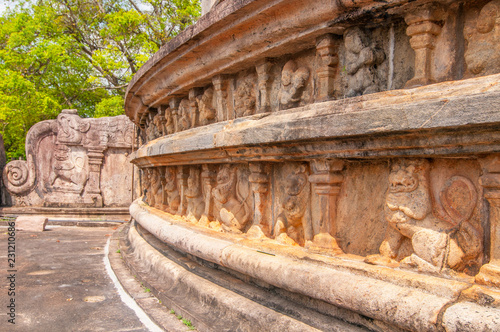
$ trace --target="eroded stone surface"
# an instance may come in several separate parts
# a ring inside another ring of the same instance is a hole
[[[47,225],[48,219],[47,217],[37,216],[20,216],[16,218],[16,229],[25,231],[38,232],[45,231],[45,226]]]

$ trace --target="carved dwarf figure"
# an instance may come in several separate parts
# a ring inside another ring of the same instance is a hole
[[[476,20],[466,24],[465,31],[465,37],[468,43],[465,58],[468,69],[473,75],[486,75],[500,73],[500,0],[493,0],[486,4],[481,10]]]
[[[166,121],[165,128],[166,130],[165,135],[169,135],[174,133],[175,131],[175,125],[172,113],[173,112],[169,109],[168,108],[165,112],[165,117]]]
[[[177,185],[176,174],[174,168],[168,166],[165,171],[164,185],[163,187],[166,193],[167,203],[168,207],[167,208],[167,212],[174,214],[177,212],[180,204],[180,197]]]
[[[308,198],[307,191],[304,190],[307,183],[307,177],[305,173],[305,166],[301,165],[299,168],[287,177],[285,185],[285,196],[282,206],[283,210],[278,216],[276,224],[274,228],[274,238],[278,239],[278,241],[294,245],[299,245],[303,246],[305,243],[305,239],[304,230],[306,226],[305,214],[307,206]]]
[[[151,200],[150,198],[151,194],[150,188],[151,180],[151,176],[150,169],[146,168],[145,168],[143,169],[142,170],[142,186],[143,196],[142,200],[146,203],[150,204]]]
[[[255,94],[255,86],[250,78],[245,78],[239,85],[236,92],[235,105],[235,111],[237,117],[242,117],[254,114],[255,112],[256,99]]]
[[[189,169],[189,176],[187,180],[187,186],[185,195],[187,202],[187,208],[188,218],[190,214],[197,220],[199,220],[204,212],[205,208],[205,201],[202,192],[201,188],[200,175],[200,170],[194,167]]]
[[[214,200],[214,204],[217,212],[216,216],[218,220],[222,222],[224,229],[237,233],[242,232],[249,222],[251,212],[245,200],[239,196],[237,189],[237,178],[236,169],[227,164],[225,164],[221,166],[217,175],[217,182],[216,187],[212,189],[212,193]]]
[[[49,178],[49,185],[60,191],[67,191],[82,194],[88,178],[88,170],[86,166],[86,162],[84,156],[74,156],[72,153],[71,148],[65,145],[58,144],[54,152],[52,164],[52,169]],[[59,178],[59,183],[57,186],[56,182]]]
[[[155,134],[156,138],[161,137],[164,135],[165,135],[165,127],[164,125],[165,121],[165,117],[164,117],[162,112],[158,112],[153,118],[153,122],[155,129]]]
[[[281,109],[286,109],[298,106],[305,88],[308,79],[310,74],[308,68],[304,67],[298,67],[295,61],[291,60],[285,64],[282,71],[281,82],[281,87],[279,93],[279,98]]]
[[[212,107],[214,91],[211,87],[206,90],[201,97],[198,102],[200,115],[200,125],[207,125],[214,122],[216,115],[215,109]]]
[[[344,34],[344,42],[346,50],[346,61],[345,70],[349,76],[348,81],[348,86],[347,97],[352,97],[377,92],[379,91],[379,85],[377,81],[376,66],[382,63],[385,59],[385,55],[382,50],[370,45],[367,36],[357,27],[346,30]]]
[[[192,121],[190,115],[190,103],[188,99],[183,99],[180,103],[178,110],[178,114],[179,118],[178,123],[178,127],[179,131],[181,131],[186,130],[191,128],[191,123]]]
[[[380,247],[380,256],[376,255],[367,257],[366,262],[377,264],[395,264],[400,258],[402,264],[415,267],[422,271],[433,272],[439,272],[447,268],[462,271],[468,263],[479,255],[482,249],[479,233],[468,221],[472,214],[476,204],[477,196],[474,185],[466,178],[457,176],[450,179],[441,192],[443,209],[448,213],[448,217],[434,216],[428,184],[429,162],[425,160],[400,160],[393,165],[389,178],[389,187],[386,199],[385,216],[389,224],[385,238]],[[460,201],[460,207],[447,204],[449,195],[456,195],[455,200]],[[409,241],[409,246],[405,249],[405,241]]]

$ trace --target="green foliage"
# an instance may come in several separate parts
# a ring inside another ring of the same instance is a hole
[[[27,132],[32,125],[42,120],[55,118],[63,108],[77,108],[81,116],[96,117],[119,115],[123,113],[123,98],[129,81],[150,56],[199,16],[200,12],[199,0],[34,0],[30,1],[9,1],[10,8],[0,17],[0,74],[2,78],[0,85],[0,132],[4,137],[8,160],[24,157],[24,142]]]

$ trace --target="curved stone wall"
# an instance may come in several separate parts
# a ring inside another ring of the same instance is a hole
[[[273,286],[355,312],[397,328],[413,330],[455,330],[460,326],[497,328],[500,320],[487,318],[500,304],[499,193],[500,64],[498,42],[500,7],[498,1],[316,1],[313,6],[302,1],[223,1],[212,10],[161,50],[137,73],[127,91],[125,113],[141,128],[143,143],[131,160],[142,169],[143,198],[131,205],[131,215],[140,225],[171,247]],[[479,308],[469,321],[458,314],[467,308]]]

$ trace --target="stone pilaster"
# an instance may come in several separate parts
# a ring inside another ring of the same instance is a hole
[[[105,146],[98,146],[94,147],[87,147],[88,154],[89,174],[85,194],[94,201],[95,207],[103,207],[103,202],[101,192],[100,183],[101,171],[101,167],[103,163]]]
[[[445,12],[439,4],[430,3],[406,15],[405,21],[408,25],[407,31],[407,35],[411,37],[410,44],[415,52],[415,62],[414,77],[405,84],[405,88],[410,88],[430,84],[436,82],[432,74],[433,52],[437,37],[441,33],[442,27],[442,22],[445,17]]]
[[[266,59],[264,59],[256,64],[256,70],[258,78],[258,84],[259,96],[257,102],[258,102],[257,109],[257,113],[263,113],[271,111],[270,104],[270,93],[271,87],[270,76],[270,72],[272,65],[272,63]]]
[[[317,39],[316,50],[318,58],[318,64],[316,69],[316,73],[318,81],[316,96],[316,101],[325,101],[331,99],[333,96],[335,89],[334,83],[336,74],[338,70],[338,65],[339,61],[338,56],[338,40],[332,35],[328,34]]]
[[[479,179],[484,191],[484,196],[489,205],[490,248],[489,254],[490,258],[489,263],[482,266],[479,273],[476,277],[476,282],[487,285],[500,287],[500,153],[480,159],[483,170],[483,174]]]
[[[313,246],[341,252],[341,250],[332,234],[335,230],[336,215],[338,198],[344,177],[342,173],[344,166],[344,162],[340,160],[332,160],[320,159],[311,161],[311,174],[308,181],[312,184],[312,191],[315,196],[313,202],[317,202],[312,206],[313,214],[313,231],[314,233]]]
[[[213,165],[204,164],[202,167],[202,171],[201,175],[202,183],[204,187],[205,197],[205,209],[204,213],[206,217],[210,220],[214,220],[214,209],[212,195],[212,188],[215,186],[217,173]]]
[[[229,119],[228,113],[227,100],[228,80],[224,75],[220,75],[213,77],[212,82],[214,87],[216,103],[216,122],[224,121]]]
[[[180,204],[177,213],[179,215],[185,216],[186,215],[187,207],[187,203],[185,193],[186,193],[187,185],[187,180],[189,176],[188,170],[188,166],[177,166],[177,183],[179,187],[180,200]]]
[[[270,237],[272,228],[270,219],[271,211],[270,212],[271,207],[269,194],[270,178],[271,165],[266,163],[250,163],[249,166],[251,173],[249,179],[254,198],[254,211],[253,224],[259,226],[266,235]]]

